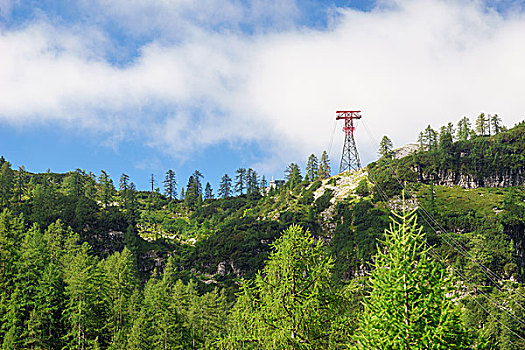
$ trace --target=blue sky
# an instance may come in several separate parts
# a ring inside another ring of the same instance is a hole
[[[379,137],[389,135],[396,146],[415,141],[417,133],[430,123],[434,128],[467,115],[473,119],[480,113],[498,113],[509,126],[524,119],[523,84],[525,80],[525,26],[524,1],[386,0],[377,1],[209,0],[148,1],[144,0],[44,1],[0,0],[0,152],[16,167],[23,165],[31,172],[55,171],[64,172],[79,168],[99,174],[102,168],[117,181],[121,173],[127,173],[140,189],[146,189],[149,175],[154,172],[160,184],[167,169],[175,170],[180,186],[198,168],[215,189],[223,173],[233,174],[238,167],[251,167],[267,177],[281,178],[288,163],[297,162],[303,167],[308,155],[329,149],[334,173],[338,168],[343,136],[340,125],[335,125],[335,110],[361,108],[364,120],[357,130],[357,142],[364,164],[375,160]]]

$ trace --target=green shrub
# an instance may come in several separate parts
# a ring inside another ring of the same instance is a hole
[[[355,190],[355,193],[359,196],[361,197],[365,197],[369,195],[370,193],[369,189],[368,182],[366,179],[362,179],[359,183]]]
[[[316,213],[320,213],[327,209],[330,205],[330,200],[331,200],[333,196],[333,192],[331,189],[327,189],[321,196],[317,198],[317,199],[314,203]]]

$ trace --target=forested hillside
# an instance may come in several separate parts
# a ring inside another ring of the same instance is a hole
[[[253,169],[239,168],[234,175],[223,175],[216,196],[209,182],[202,186],[203,174],[197,169],[179,191],[174,170],[165,172],[162,194],[151,177],[151,191],[137,191],[131,179],[123,173],[116,185],[104,170],[97,176],[80,168],[65,174],[28,172],[22,167],[13,170],[10,161],[0,158],[0,343],[3,349],[241,349],[446,348],[525,349],[525,189],[525,121],[506,131],[497,117],[481,118],[473,131],[463,118],[456,128],[450,124],[436,133],[430,126],[419,135],[419,150],[400,158],[387,138],[381,142],[381,158],[363,169],[331,176],[327,153],[309,156],[304,177],[295,162],[286,169],[286,183],[273,187]]]

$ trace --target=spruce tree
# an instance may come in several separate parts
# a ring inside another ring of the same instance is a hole
[[[219,185],[218,195],[222,198],[226,198],[230,197],[232,191],[231,186],[232,188],[232,179],[227,175],[229,174],[225,174],[221,179],[221,181]]]
[[[163,183],[164,183],[164,192],[166,196],[170,199],[176,199],[177,195],[177,191],[176,184],[177,186],[175,175],[176,175],[174,171],[170,169],[166,173],[165,179]]]
[[[392,154],[393,143],[389,137],[385,135],[381,140],[378,153],[383,157],[387,157],[390,158]]]
[[[318,176],[322,179],[326,179],[330,177],[330,172],[331,172],[329,159],[328,155],[326,151],[323,151],[319,165]]]
[[[302,181],[302,177],[299,166],[295,163],[291,163],[287,168],[285,171],[285,178],[287,179],[287,183],[290,188],[293,188]]]
[[[112,179],[109,176],[104,170],[101,170],[101,173],[99,177],[98,190],[98,197],[99,201],[103,204],[104,208],[106,208],[112,203],[113,197],[115,193],[115,190]]]
[[[308,159],[306,167],[306,170],[305,179],[311,182],[312,181],[316,180],[318,176],[318,171],[319,163],[317,158],[315,154],[311,154]]]
[[[448,294],[454,292],[444,266],[430,259],[425,237],[414,213],[403,212],[403,214],[394,214],[390,228],[385,231],[385,238],[374,259],[374,265],[368,283],[371,292],[364,300],[364,314],[361,319],[359,332],[356,337],[357,349],[470,349],[468,334],[462,327],[457,310]]]
[[[210,183],[208,181],[206,184],[205,190],[205,194],[204,199],[214,199],[213,190]]]
[[[252,193],[258,193],[259,185],[259,181],[257,172],[251,168],[250,167],[247,171],[246,178],[246,187],[247,193],[251,194]]]
[[[247,172],[245,168],[240,168],[236,170],[236,176],[235,189],[239,195],[242,195],[244,190],[246,187],[246,178]]]

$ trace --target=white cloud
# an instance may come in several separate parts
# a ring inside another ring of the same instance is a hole
[[[336,109],[361,108],[364,122],[377,139],[371,139],[362,124],[357,128],[358,146],[365,161],[375,158],[378,139],[387,133],[397,145],[413,142],[418,132],[429,123],[436,128],[449,121],[456,121],[463,115],[474,117],[482,111],[500,114],[510,126],[524,117],[525,46],[525,17],[519,12],[502,15],[486,9],[477,2],[425,0],[407,0],[383,3],[371,12],[341,10],[328,30],[294,29],[250,35],[234,30],[213,30],[201,23],[210,17],[216,23],[238,23],[247,10],[231,0],[221,9],[214,0],[202,16],[194,13],[194,1],[158,2],[153,6],[148,2],[136,0],[129,7],[118,1],[106,2],[108,13],[115,15],[120,11],[124,22],[141,17],[138,13],[151,13],[155,21],[168,22],[171,16],[184,22],[184,41],[157,40],[142,47],[137,59],[124,67],[115,66],[102,57],[111,40],[92,27],[87,33],[39,24],[0,33],[0,122],[19,124],[47,121],[78,124],[88,128],[114,133],[120,139],[131,133],[141,133],[150,145],[168,150],[174,157],[221,142],[260,142],[276,153],[260,163],[266,168],[306,158],[309,153],[319,153],[329,146]],[[252,2],[251,12],[255,19],[278,15],[265,13],[259,2]],[[342,135],[339,124],[332,152],[335,161],[341,146]],[[282,11],[288,15],[280,19],[283,23],[295,12],[293,3],[287,3]],[[143,20],[137,27],[151,28],[151,22]],[[169,24],[169,31],[179,27]],[[153,28],[163,33],[167,28]],[[273,11],[278,13],[278,1]]]

